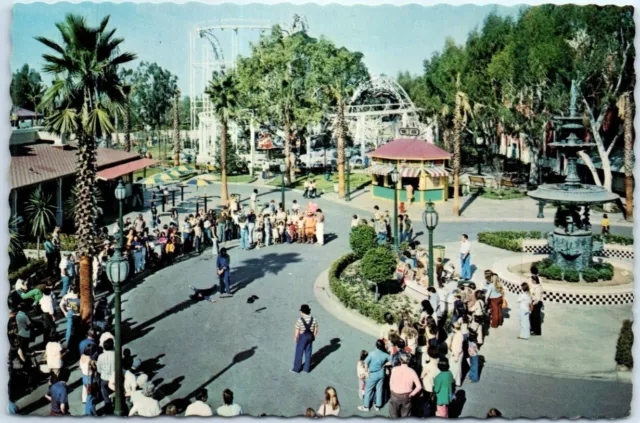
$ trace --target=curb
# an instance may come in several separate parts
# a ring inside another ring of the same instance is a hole
[[[331,292],[329,285],[328,268],[319,274],[314,284],[313,289],[315,297],[323,308],[333,316],[360,331],[377,338],[380,330],[380,326],[371,320],[350,309],[344,307]],[[502,364],[485,361],[484,366],[488,368],[499,370],[505,370],[523,374],[527,374],[550,377],[558,377],[571,379],[588,380],[616,381],[622,383],[632,383],[632,372],[625,372],[615,371],[604,373],[589,374],[560,372],[511,366]]]

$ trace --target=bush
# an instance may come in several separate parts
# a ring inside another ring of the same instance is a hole
[[[523,239],[544,239],[547,235],[540,231],[497,231],[495,232],[482,232],[478,233],[478,241],[485,244],[510,251],[518,252],[522,252],[523,248]]]
[[[597,282],[599,279],[599,271],[593,268],[588,268],[583,270],[582,275],[583,278],[585,282]]]
[[[61,250],[64,251],[77,251],[77,240],[75,235],[71,234],[60,234]],[[37,250],[37,242],[30,241],[24,243],[23,248],[26,249]],[[44,240],[41,239],[40,246],[40,250],[43,251],[45,247],[43,246]]]
[[[623,321],[623,324],[619,336],[616,347],[615,362],[633,369],[633,362],[632,347],[634,338],[632,328],[632,321],[627,319]]]
[[[562,269],[559,265],[555,264],[553,264],[547,268],[540,270],[540,276],[547,279],[554,280],[562,280]]]
[[[568,282],[579,282],[580,280],[580,275],[578,271],[573,269],[569,269],[565,271],[564,276],[564,280]]]
[[[9,273],[8,279],[12,282],[18,279],[25,279],[34,273],[42,269],[46,266],[46,262],[43,258],[39,260],[31,260],[25,265],[19,268],[13,272]]]
[[[384,283],[392,279],[394,271],[397,265],[397,256],[390,248],[383,246],[368,250],[362,259],[361,264],[361,269],[362,275],[366,280],[379,285]]]
[[[541,271],[548,268],[554,264],[553,260],[547,258],[545,259],[544,259],[539,262],[535,263],[535,264],[539,270],[540,271]]]
[[[372,302],[369,298],[363,297],[351,291],[344,283],[340,281],[340,276],[346,267],[358,260],[358,258],[355,253],[350,253],[335,261],[332,265],[329,271],[329,284],[332,292],[345,307],[357,310],[361,314],[366,317],[370,318],[378,323],[384,323],[384,314],[389,311],[385,304]]]
[[[362,258],[368,251],[377,247],[378,247],[377,235],[373,227],[366,225],[359,225],[353,228],[352,228],[349,239],[351,249],[358,259]]]
[[[604,281],[609,281],[613,279],[614,274],[613,270],[607,268],[603,268],[598,271],[599,275],[599,279],[603,280]]]
[[[593,236],[593,240],[602,242],[607,244],[628,245],[633,245],[634,243],[632,237],[623,236],[617,235],[603,235],[599,234]]]

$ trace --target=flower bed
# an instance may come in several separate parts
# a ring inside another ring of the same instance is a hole
[[[18,279],[25,279],[31,275],[36,272],[44,269],[46,265],[46,261],[43,259],[38,260],[31,260],[25,265],[19,268],[14,271],[9,273],[8,277],[9,281],[13,282]]]
[[[546,240],[547,233],[540,231],[496,231],[494,232],[482,232],[478,233],[478,241],[494,247],[516,252],[523,252],[525,240]],[[609,245],[621,245],[626,246],[633,245],[633,238],[624,236],[614,235],[603,236],[595,233],[592,240],[602,242]]]

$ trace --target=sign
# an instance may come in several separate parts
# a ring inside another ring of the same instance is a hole
[[[399,128],[399,134],[402,136],[419,136],[420,134],[420,132],[418,128]]]

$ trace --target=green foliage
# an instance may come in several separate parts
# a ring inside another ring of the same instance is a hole
[[[13,73],[10,88],[10,93],[13,105],[19,107],[38,112],[42,112],[38,107],[45,90],[40,74],[34,69],[30,68],[28,64],[24,64],[20,69]]]
[[[227,175],[245,173],[249,171],[246,166],[234,148],[226,148],[226,163]],[[216,169],[221,170],[221,149],[216,149],[215,163]]]
[[[569,269],[565,271],[564,276],[564,280],[568,282],[579,282],[580,280],[580,275],[578,271],[573,269]]]
[[[61,251],[76,251],[78,247],[77,238],[75,234],[60,234]],[[25,242],[23,245],[25,249],[36,249],[36,243],[32,242]]]
[[[620,365],[626,366],[629,368],[633,368],[633,357],[632,350],[634,338],[632,326],[633,322],[627,319],[623,321],[623,324],[619,336],[616,347],[615,361]]]
[[[13,266],[21,265],[25,258],[23,250],[23,243],[20,233],[15,229],[17,226],[16,216],[12,216],[9,222],[9,233],[10,237],[9,240],[8,250],[10,261],[10,268],[15,267]]]
[[[582,275],[584,281],[589,283],[596,282],[599,280],[599,271],[593,268],[588,268],[583,270]]]
[[[132,101],[132,110],[139,118],[142,124],[151,126],[154,129],[159,129],[163,127],[168,127],[171,120],[170,112],[173,105],[173,100],[177,90],[177,76],[173,75],[169,70],[163,68],[156,63],[151,63],[144,61],[138,65],[133,77],[133,83],[134,87]]]
[[[478,241],[485,244],[510,251],[519,252],[523,252],[523,239],[542,239],[546,236],[542,232],[538,231],[498,231],[496,232],[482,232],[478,233]]]
[[[377,236],[374,228],[368,225],[359,225],[353,228],[352,228],[349,239],[351,249],[357,258],[361,258],[370,250],[378,247]]]
[[[605,281],[609,281],[613,279],[614,274],[613,270],[605,268],[601,268],[603,269],[599,270],[599,278]]]
[[[544,269],[539,269],[539,273],[541,277],[552,280],[562,280],[563,276],[562,269],[559,265],[555,264],[552,265]]]
[[[526,197],[526,193],[514,188],[510,188],[499,190],[488,188],[480,188],[474,187],[469,190],[474,193],[480,190],[480,196],[484,198],[498,200],[503,200],[518,199]]]
[[[593,240],[601,242],[608,244],[624,245],[626,246],[634,244],[633,237],[630,237],[618,235],[605,235],[597,234],[593,236]]]
[[[361,266],[362,276],[367,280],[379,285],[386,283],[390,280],[397,265],[397,255],[387,246],[381,246],[369,250],[363,255]]]
[[[52,226],[55,219],[54,212],[55,208],[51,202],[51,194],[45,194],[40,185],[30,195],[25,208],[28,222],[31,227],[30,233],[36,237],[43,237]]]
[[[38,260],[31,260],[25,265],[12,272],[8,274],[8,278],[12,283],[18,279],[25,279],[34,273],[44,269],[46,265],[46,262],[43,258]]]

